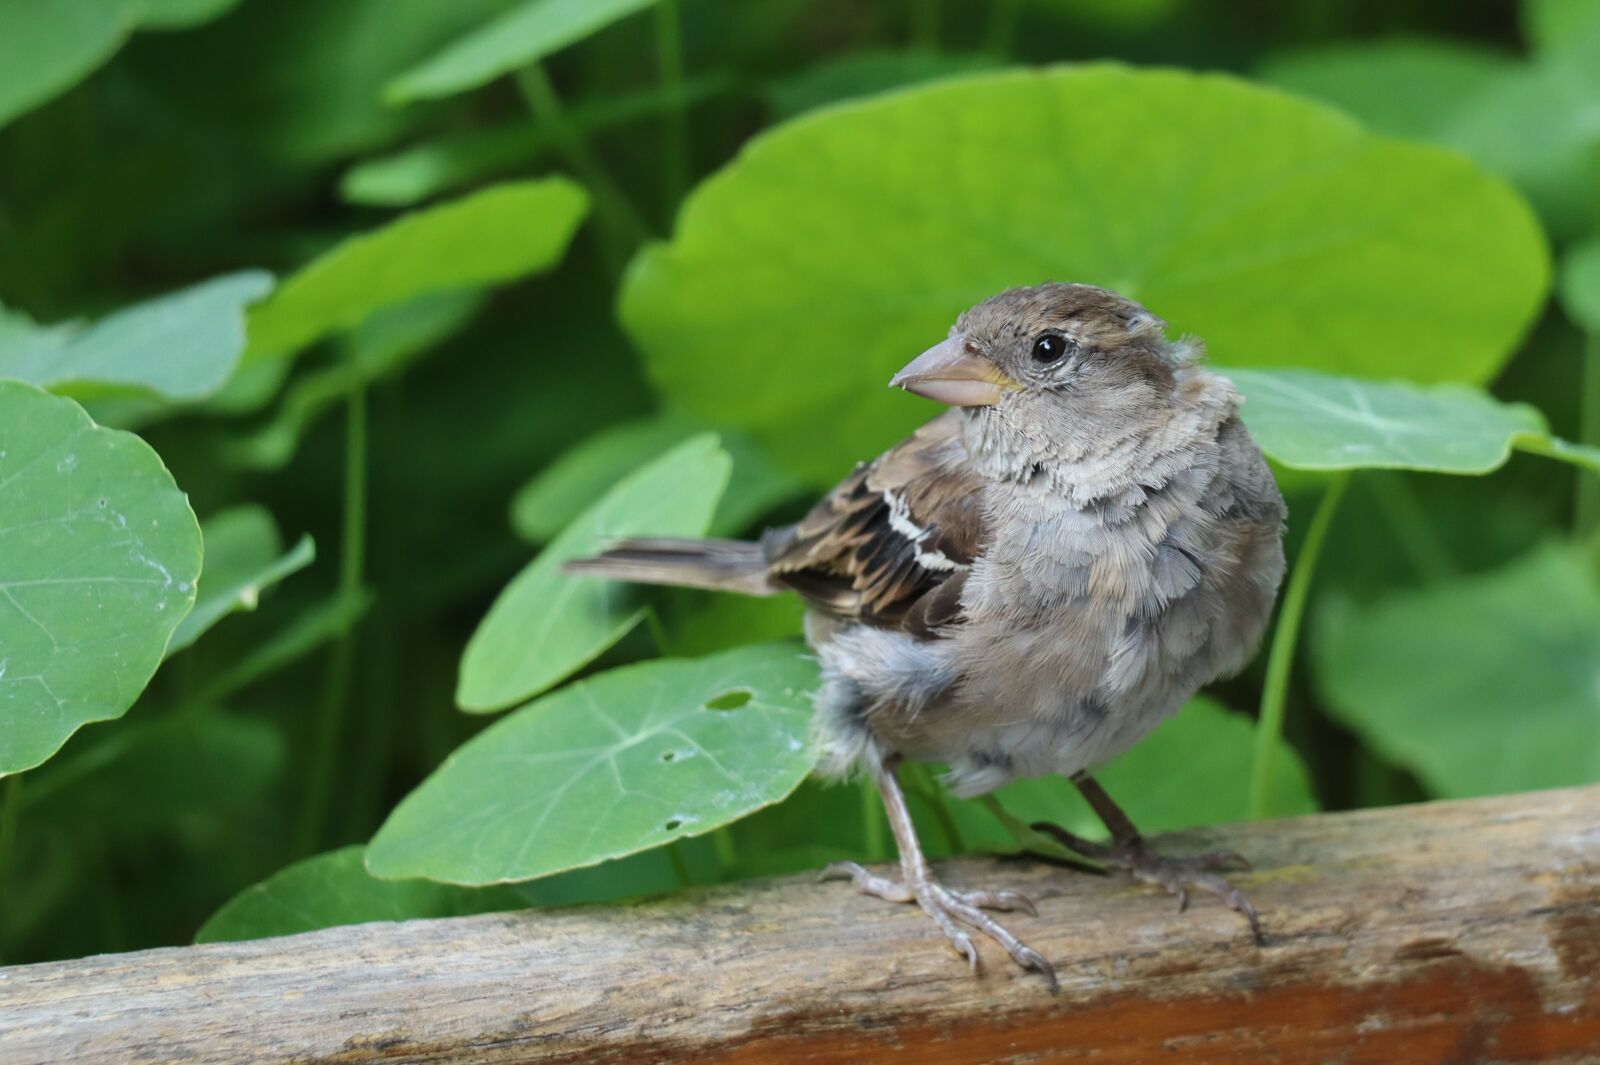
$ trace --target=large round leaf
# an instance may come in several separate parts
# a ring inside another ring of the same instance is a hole
[[[470,889],[421,880],[389,881],[374,879],[365,869],[361,844],[310,857],[287,867],[233,897],[206,921],[194,937],[197,943],[236,941],[287,935],[347,924],[458,916],[527,907],[527,900],[510,888]]]
[[[39,765],[83,724],[118,717],[132,704],[161,661],[171,635],[193,605],[201,562],[201,535],[195,516],[156,453],[135,435],[97,427],[77,404],[18,382],[0,381],[0,775]]]
[[[1600,448],[1568,442],[1552,435],[1541,412],[1525,404],[1500,402],[1481,389],[1451,382],[1422,388],[1406,382],[1380,382],[1307,371],[1228,370],[1228,374],[1246,397],[1242,416],[1264,453],[1286,467],[1305,470],[1338,470],[1368,468],[1407,469],[1456,474],[1483,474],[1499,469],[1516,448],[1573,463],[1600,474]]]
[[[369,846],[366,864],[375,875],[387,878],[421,877],[450,883],[480,884],[531,879],[648,849],[681,837],[699,835],[782,799],[803,781],[815,760],[806,738],[817,671],[813,660],[793,643],[749,646],[704,659],[651,661],[610,671],[578,682],[515,711],[461,747],[392,813]]]
[[[1592,560],[1571,546],[1547,545],[1498,570],[1396,595],[1365,607],[1337,599],[1320,616],[1313,645],[1316,674],[1333,714],[1391,760],[1416,772],[1437,796],[1456,797],[1600,782],[1600,584],[1595,581]]]
[[[1335,111],[1228,77],[1092,66],[970,77],[818,113],[762,137],[689,199],[673,242],[646,250],[628,275],[621,315],[670,401],[702,415],[735,419],[796,468],[820,479],[833,476],[928,416],[928,406],[884,388],[892,371],[943,335],[960,310],[1008,286],[1056,279],[1105,284],[1143,301],[1179,329],[1205,337],[1218,360],[1234,365],[1290,365],[1426,381],[1487,379],[1499,368],[1542,300],[1549,274],[1544,241],[1528,209],[1506,185],[1455,154],[1374,135]]]

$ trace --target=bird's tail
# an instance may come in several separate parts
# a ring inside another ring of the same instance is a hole
[[[564,568],[569,572],[640,583],[677,586],[734,592],[750,595],[772,595],[781,589],[768,578],[766,559],[759,544],[733,540],[699,539],[636,538],[617,541],[597,557],[568,561]]]

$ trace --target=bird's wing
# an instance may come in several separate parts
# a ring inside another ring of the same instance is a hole
[[[772,579],[795,589],[812,604],[838,616],[881,627],[901,627],[927,638],[960,621],[960,589],[972,560],[981,552],[986,538],[980,495],[983,480],[972,471],[956,412],[948,412],[921,427],[910,438],[855,471],[823,499],[796,525],[769,533],[763,543]]]

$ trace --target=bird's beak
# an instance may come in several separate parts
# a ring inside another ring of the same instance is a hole
[[[1019,386],[963,336],[956,334],[921,354],[893,377],[889,385],[951,406],[966,407],[988,406],[997,403],[1007,391],[1016,390]]]

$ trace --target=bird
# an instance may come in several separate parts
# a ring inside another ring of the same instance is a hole
[[[821,776],[869,776],[880,793],[898,850],[899,877],[881,876],[856,863],[833,863],[823,875],[850,879],[864,893],[921,907],[976,973],[975,931],[997,942],[1016,963],[1058,985],[1053,965],[985,910],[1038,912],[1031,899],[1014,890],[962,891],[943,885],[923,854],[897,774],[905,761],[945,764],[945,784],[958,796],[984,795],[1017,778],[1059,774],[1071,780],[1106,825],[1110,842],[1094,843],[1046,822],[1035,826],[1077,854],[1166,888],[1185,906],[1191,887],[1214,895],[1242,914],[1261,943],[1258,911],[1221,873],[1247,865],[1227,851],[1182,858],[1161,856],[1093,778],[1092,771],[1145,737],[1207,683],[1241,672],[1257,651],[1283,576],[1285,504],[1268,465],[1240,417],[1241,396],[1227,377],[1206,367],[1198,338],[1169,338],[1167,323],[1130,298],[1089,284],[1048,282],[1005,290],[960,313],[946,337],[895,373],[889,385],[947,406],[902,442],[855,469],[796,523],[767,531],[757,540],[632,538],[567,565],[572,572],[613,579],[764,595],[795,592],[806,602],[805,635],[821,666],[813,729]]]

